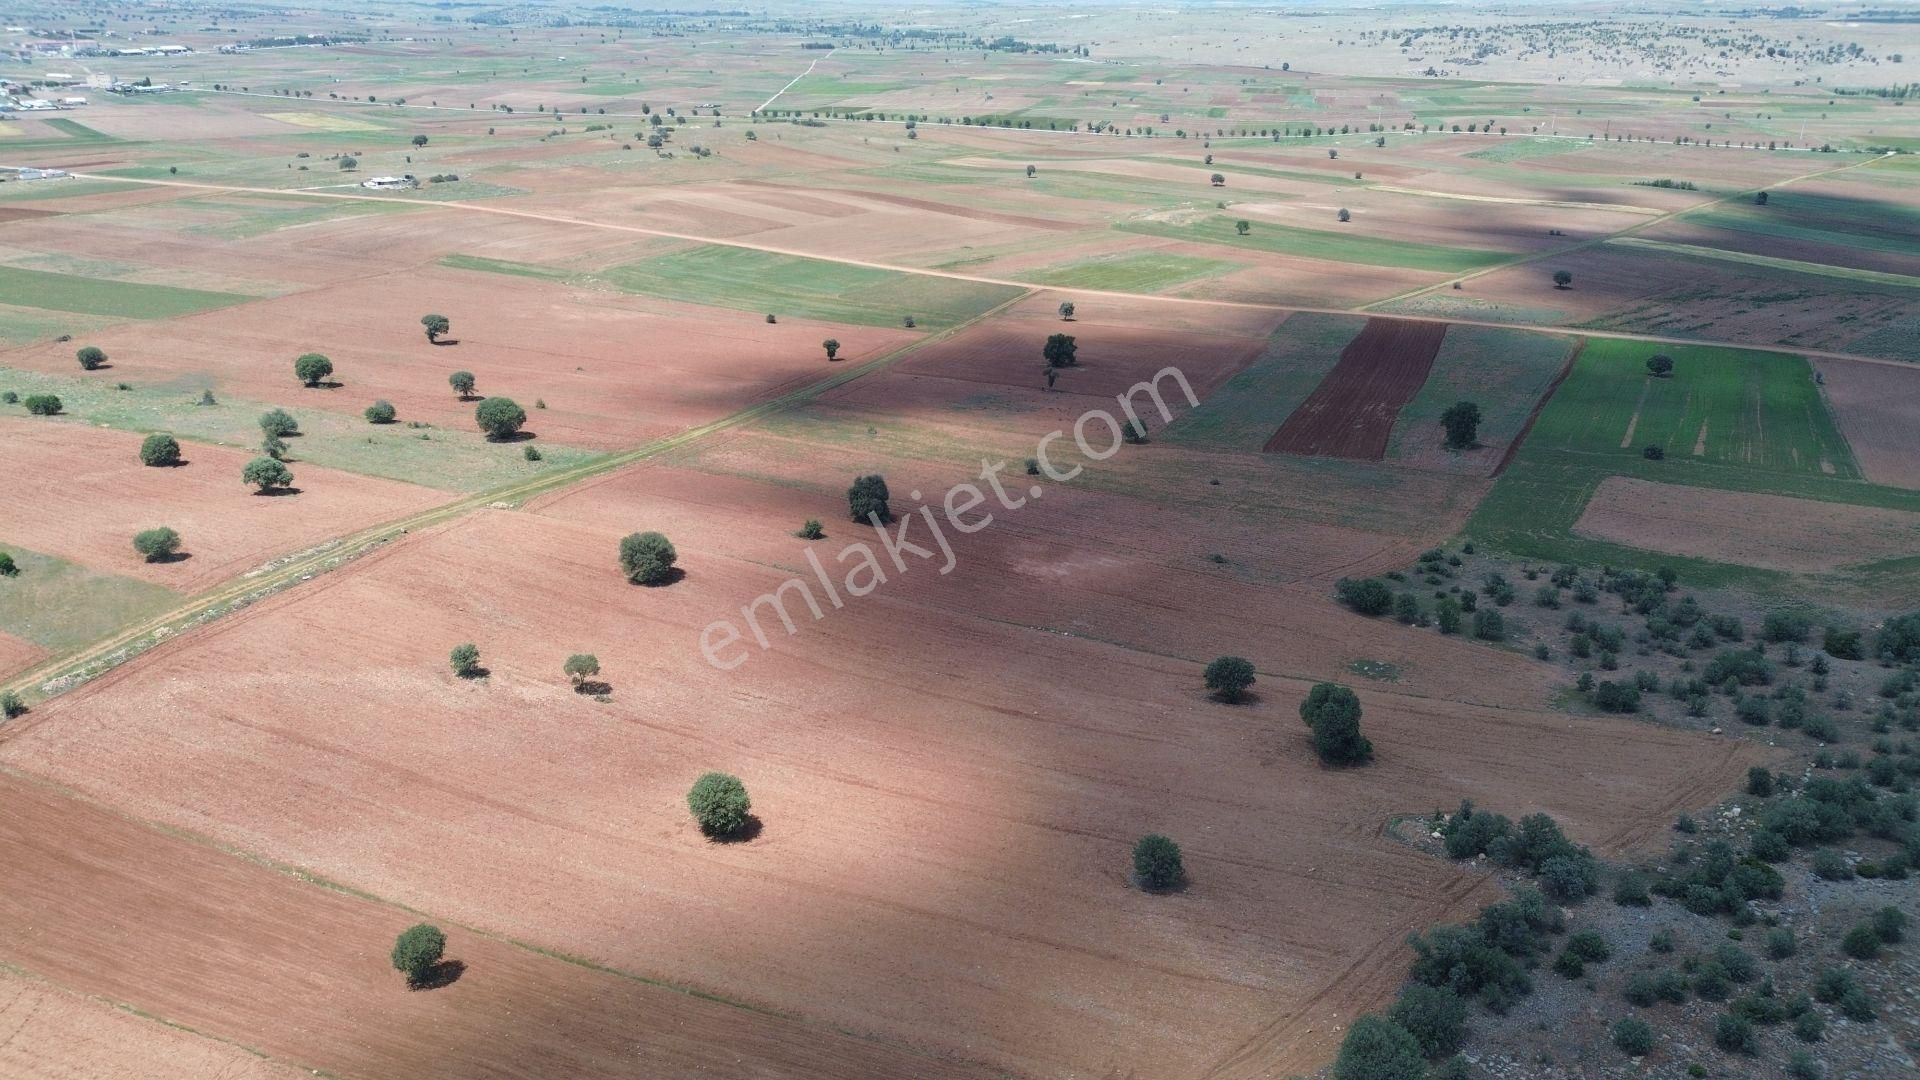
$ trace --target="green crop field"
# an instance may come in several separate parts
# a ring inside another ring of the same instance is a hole
[[[1022,279],[1049,285],[1150,293],[1157,292],[1188,282],[1240,269],[1240,264],[1225,261],[1195,258],[1166,252],[1147,251],[1098,257],[1047,267],[1022,275]]]
[[[1232,216],[1213,215],[1196,222],[1181,224],[1153,221],[1123,221],[1114,226],[1121,230],[1198,242],[1253,249],[1309,258],[1448,273],[1457,273],[1493,266],[1516,257],[1508,253],[1447,247],[1370,237],[1363,234],[1289,228],[1257,221],[1248,236],[1237,236]]]
[[[1572,140],[1520,137],[1497,143],[1491,146],[1464,154],[1465,158],[1501,163],[1555,155],[1589,148],[1587,143]]]
[[[253,298],[237,294],[125,282],[0,266],[0,295],[7,303],[19,306],[87,314],[149,319],[167,318],[233,305]]]
[[[0,578],[0,631],[36,644],[56,653],[87,644],[130,622],[163,612],[179,602],[180,594],[159,585],[91,570],[64,560],[12,546],[0,532],[0,549],[12,555],[20,571],[16,575]]]
[[[1408,455],[1420,430],[1438,431],[1440,414],[1457,402],[1469,399],[1481,407],[1480,443],[1499,448],[1511,442],[1547,386],[1562,367],[1573,342],[1567,337],[1528,331],[1456,325],[1449,328],[1423,388],[1402,409],[1392,431],[1387,454],[1389,460]]]
[[[1890,216],[1879,224],[1858,221],[1852,214],[1830,215],[1818,213],[1818,204],[1844,201],[1829,199],[1808,204],[1804,195],[1788,192],[1770,198],[1770,206],[1723,204],[1682,215],[1687,223],[1785,239],[1899,254],[1920,256],[1920,215],[1890,202],[1876,200],[1871,205]]]
[[[1016,288],[906,274],[757,251],[716,246],[701,246],[682,252],[647,259],[602,271],[597,277],[630,292],[719,307],[859,325],[897,326],[910,314],[921,328],[935,330],[956,324],[1020,294]]]
[[[1297,312],[1289,317],[1271,334],[1264,354],[1155,437],[1163,441],[1206,448],[1259,452],[1288,415],[1309,395],[1338,360],[1342,350],[1366,323],[1365,317]]]
[[[132,189],[137,185],[111,181],[84,179],[57,179],[23,182],[8,182],[0,185],[0,204],[6,204],[101,194]],[[10,152],[17,148],[15,144],[0,143]]]
[[[544,280],[563,281],[572,276],[568,271],[552,267],[455,253],[444,256],[439,261],[440,265],[452,268],[506,274]]]
[[[1653,240],[1636,237],[1617,237],[1606,241],[1611,245],[1639,248],[1685,258],[1741,263],[1781,271],[1906,288],[1920,288],[1920,276],[1908,275],[1768,256],[1695,245]]]
[[[476,429],[408,428],[404,414],[395,425],[370,425],[360,415],[294,407],[302,434],[288,440],[296,474],[301,462],[453,492],[482,490],[597,458],[595,452],[538,441],[544,461],[526,462],[520,445],[488,443]],[[0,367],[0,390],[26,395],[43,392],[59,395],[65,415],[96,425],[133,432],[168,431],[181,439],[240,448],[259,445],[258,417],[275,405],[219,396],[216,406],[196,405],[205,382],[184,379],[163,385],[117,390],[111,383]],[[0,407],[19,412],[19,406]]]

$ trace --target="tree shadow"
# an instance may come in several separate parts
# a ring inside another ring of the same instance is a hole
[[[504,436],[497,437],[490,435],[486,436],[486,442],[497,444],[510,444],[531,441],[537,438],[537,433],[525,430],[520,430]]]
[[[1143,881],[1138,874],[1130,874],[1130,879],[1135,888],[1143,892],[1154,895],[1178,895],[1183,893],[1189,888],[1190,880],[1183,871],[1179,878],[1165,886],[1153,886]]]
[[[588,679],[576,684],[574,689],[576,694],[595,697],[611,694],[612,690],[611,684],[603,681]]]
[[[323,380],[310,384],[306,384],[305,388],[330,389],[338,389],[345,385],[342,381],[328,379],[330,380]]]
[[[686,576],[686,572],[678,567],[672,567],[665,572],[659,580],[648,582],[635,582],[634,584],[649,588],[662,588],[677,583]]]
[[[750,842],[760,836],[763,829],[763,823],[757,815],[749,813],[741,826],[737,829],[729,833],[707,836],[708,841],[717,844],[738,844]]]
[[[484,666],[477,666],[464,673],[456,672],[456,677],[469,681],[474,681],[490,678],[491,670]]]
[[[1262,703],[1263,699],[1259,692],[1249,689],[1229,695],[1224,691],[1211,691],[1206,695],[1211,701],[1231,706],[1250,706]]]
[[[459,339],[445,338],[433,340],[429,343],[437,347],[455,346],[460,343]]]
[[[175,552],[154,556],[147,558],[147,562],[151,564],[169,564],[187,561],[193,557],[191,552]]]
[[[443,988],[457,982],[464,974],[466,967],[463,961],[456,959],[439,961],[431,967],[418,979],[409,981],[409,989],[415,991],[425,991]]]
[[[303,490],[297,487],[289,486],[254,491],[255,496],[270,497],[285,497],[299,494]]]

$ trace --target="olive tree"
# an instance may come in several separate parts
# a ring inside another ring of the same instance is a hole
[[[1074,336],[1065,334],[1051,334],[1047,339],[1043,347],[1043,358],[1051,368],[1063,368],[1073,366],[1076,362],[1077,347]]]
[[[77,361],[84,370],[93,371],[107,364],[108,356],[103,350],[95,346],[85,346],[76,351]]]
[[[1222,655],[1210,662],[1204,672],[1205,685],[1220,700],[1230,703],[1239,701],[1245,692],[1255,681],[1255,667],[1249,660],[1235,656]]]
[[[168,560],[177,552],[181,544],[181,538],[175,530],[166,526],[137,532],[132,540],[133,547],[149,563]]]
[[[390,956],[394,968],[406,975],[409,985],[416,987],[424,983],[443,957],[446,942],[444,933],[435,926],[422,923],[409,928],[398,935]]]
[[[1563,269],[1554,271],[1552,275],[1552,279],[1554,286],[1558,289],[1566,289],[1570,287],[1573,281],[1573,274],[1569,271]]]
[[[276,437],[284,437],[297,434],[299,430],[297,420],[283,409],[276,408],[264,414],[259,418],[259,425],[264,434]]]
[[[1441,422],[1445,430],[1445,444],[1450,449],[1468,449],[1475,445],[1477,438],[1477,429],[1482,417],[1478,404],[1468,401],[1459,401],[1442,413]]]
[[[64,404],[56,394],[30,394],[21,402],[32,415],[50,416],[61,414]]]
[[[1150,833],[1139,840],[1133,849],[1133,862],[1135,878],[1142,887],[1151,890],[1164,890],[1179,884],[1185,877],[1180,847],[1168,837]]]
[[[1057,310],[1060,317],[1063,321],[1070,321],[1074,318],[1075,312],[1075,304],[1070,301],[1065,301],[1060,304]]]
[[[660,532],[649,531],[632,533],[622,539],[619,549],[619,560],[622,571],[631,583],[642,585],[659,585],[671,579],[677,553],[670,541]]]
[[[691,814],[705,835],[718,838],[736,835],[749,822],[751,802],[743,783],[736,777],[718,772],[708,772],[697,779],[688,793],[687,800]]]
[[[1646,362],[1646,367],[1650,374],[1656,377],[1667,377],[1674,369],[1674,362],[1671,357],[1664,354],[1658,354],[1649,358]]]
[[[139,452],[140,461],[148,467],[166,467],[177,466],[181,460],[181,451],[177,440],[168,433],[152,433],[143,440]]]
[[[1311,731],[1314,749],[1324,764],[1339,766],[1363,764],[1372,758],[1372,744],[1360,733],[1361,705],[1351,688],[1331,683],[1321,683],[1314,686],[1300,708],[1300,715]]]
[[[243,481],[256,487],[259,493],[266,494],[277,488],[283,489],[291,486],[293,482],[293,474],[283,463],[271,457],[259,457],[249,462],[243,469]]]
[[[439,338],[450,332],[450,321],[446,316],[438,314],[428,314],[421,317],[420,322],[430,343],[437,343]]]
[[[587,679],[597,676],[600,672],[600,666],[596,656],[592,654],[572,654],[563,665],[563,671],[570,679],[577,691],[581,688]]]
[[[364,417],[370,423],[383,425],[393,423],[397,415],[395,407],[389,402],[384,399],[378,399],[364,411]]]
[[[457,371],[450,374],[448,378],[449,385],[455,391],[458,398],[463,401],[468,400],[472,397],[476,386],[475,376],[469,371]]]
[[[849,511],[853,521],[863,523],[874,520],[884,524],[892,520],[889,503],[890,495],[885,479],[877,473],[857,477],[848,490]]]
[[[461,678],[474,678],[481,672],[480,653],[476,644],[469,642],[457,645],[450,651],[449,662],[454,674]]]
[[[1351,212],[1346,208],[1340,208],[1337,213],[1337,221],[1344,223],[1350,222],[1351,218]]]
[[[1427,1069],[1418,1040],[1397,1023],[1373,1014],[1364,1014],[1356,1019],[1347,1031],[1331,1073],[1332,1080],[1408,1080],[1425,1076]]]
[[[311,388],[318,387],[322,380],[333,374],[334,368],[329,358],[319,353],[307,353],[297,358],[294,367],[295,373],[305,386]]]
[[[525,411],[508,397],[489,397],[482,401],[476,409],[475,416],[476,422],[490,441],[499,441],[511,438],[519,432],[526,419]]]

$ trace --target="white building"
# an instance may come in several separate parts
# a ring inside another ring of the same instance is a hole
[[[383,177],[373,177],[362,181],[360,187],[376,190],[396,190],[418,188],[418,181],[411,173],[400,177],[387,176]]]

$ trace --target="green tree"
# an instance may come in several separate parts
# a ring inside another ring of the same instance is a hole
[[[836,360],[840,344],[835,338],[829,338],[822,341],[822,346],[829,361]]]
[[[363,414],[368,422],[375,424],[389,424],[394,422],[397,414],[395,407],[389,402],[384,399],[379,399],[367,408]]]
[[[95,346],[85,346],[76,351],[76,357],[80,365],[84,370],[91,371],[99,369],[107,363],[108,357],[103,350]]]
[[[1235,656],[1223,655],[1210,662],[1204,670],[1205,685],[1218,699],[1230,703],[1239,702],[1246,690],[1255,683],[1255,667],[1249,660]]]
[[[428,340],[433,343],[437,343],[438,339],[450,332],[450,321],[446,316],[438,314],[428,314],[421,317],[420,322],[424,329]]]
[[[143,440],[139,452],[140,461],[145,465],[152,467],[166,467],[177,466],[181,460],[181,451],[177,440],[168,433],[152,433]]]
[[[28,710],[23,700],[13,691],[0,692],[0,718],[13,719],[23,714]]]
[[[1058,307],[1058,314],[1063,321],[1069,321],[1073,319],[1075,314],[1075,304],[1070,301],[1064,301]]]
[[[167,560],[177,552],[181,544],[181,538],[175,530],[167,527],[159,527],[142,531],[134,535],[132,542],[135,549],[149,563]]]
[[[1063,334],[1051,334],[1047,339],[1043,348],[1043,356],[1049,367],[1062,368],[1073,366],[1076,362],[1077,347],[1074,336]]]
[[[276,488],[285,489],[293,484],[293,474],[283,463],[271,457],[261,457],[252,460],[243,468],[243,481],[254,486],[260,493],[265,494]]]
[[[1235,222],[1236,233],[1241,236],[1245,236],[1250,232],[1251,224],[1248,220],[1242,219]]]
[[[359,163],[356,157],[349,155],[340,157],[338,164],[339,169],[343,171],[351,171],[357,168]]]
[[[1611,1038],[1616,1048],[1632,1057],[1639,1057],[1651,1052],[1655,1044],[1655,1033],[1649,1024],[1637,1018],[1630,1017],[1621,1020],[1614,1025],[1611,1031]]]
[[[1351,688],[1331,683],[1319,683],[1312,688],[1300,707],[1300,714],[1312,733],[1313,746],[1323,763],[1335,766],[1363,765],[1373,757],[1371,743],[1360,733],[1361,705]]]
[[[334,368],[329,358],[319,353],[307,353],[297,358],[294,367],[295,373],[305,386],[311,388],[318,387],[321,381],[333,373]]]
[[[631,583],[650,586],[664,583],[671,579],[674,565],[677,560],[677,552],[667,538],[659,532],[648,531],[632,533],[622,539],[619,550],[619,560],[623,572]]]
[[[1344,223],[1350,222],[1351,218],[1351,212],[1346,208],[1340,208],[1337,213],[1337,221]]]
[[[469,642],[455,646],[450,652],[449,657],[450,665],[456,676],[465,679],[476,677],[480,672],[480,653],[476,644]]]
[[[1392,591],[1383,582],[1371,578],[1358,580],[1341,578],[1335,584],[1336,593],[1339,599],[1357,613],[1368,616],[1384,615],[1392,606],[1394,599]]]
[[[406,975],[409,985],[417,987],[426,981],[443,956],[446,942],[444,933],[435,926],[422,923],[409,928],[398,935],[390,956],[394,968]]]
[[[600,666],[596,656],[592,654],[572,654],[566,661],[562,670],[571,680],[576,690],[580,689],[587,679],[597,676],[600,672]]]
[[[416,134],[411,139],[411,144],[417,148],[426,146],[429,141],[429,137],[423,134]]]
[[[876,473],[857,477],[848,490],[849,509],[852,520],[858,523],[877,521],[882,524],[893,521],[889,506],[890,494],[884,478]]]
[[[1573,279],[1573,275],[1570,271],[1564,270],[1555,270],[1552,276],[1552,280],[1556,288],[1561,289],[1565,289],[1571,286]]]
[[[298,434],[298,421],[283,409],[276,408],[264,414],[259,418],[259,425],[264,434],[277,437],[284,437]]]
[[[718,838],[734,835],[748,824],[751,803],[743,783],[736,777],[718,772],[707,772],[696,781],[688,793],[687,802],[692,815],[705,835]]]
[[[450,386],[455,391],[458,398],[463,401],[468,400],[473,396],[476,385],[476,377],[469,371],[455,371],[449,375],[448,380]]]
[[[30,414],[48,416],[57,415],[62,412],[63,406],[61,399],[57,395],[49,394],[33,394],[28,396],[23,400],[23,404]]]
[[[1406,987],[1397,1001],[1388,1009],[1388,1017],[1412,1035],[1418,1043],[1423,1054],[1430,1059],[1448,1056],[1456,1052],[1465,1035],[1468,1012],[1467,1003],[1450,988],[1430,986],[1416,982]]]
[[[817,519],[807,519],[795,535],[802,539],[815,540],[823,538],[825,534],[821,522]]]
[[[1184,871],[1181,852],[1178,844],[1163,835],[1149,834],[1139,839],[1133,851],[1133,863],[1136,880],[1144,889],[1161,890],[1175,886],[1184,879]]]
[[[1873,960],[1879,956],[1882,948],[1882,939],[1872,926],[1864,923],[1853,926],[1842,939],[1841,948],[1846,955],[1859,960]]]
[[[499,441],[511,438],[519,432],[526,419],[525,411],[508,397],[488,397],[478,405],[475,414],[476,422],[490,441]]]
[[[1396,1023],[1373,1014],[1363,1014],[1349,1027],[1332,1070],[1332,1080],[1418,1080],[1426,1074],[1426,1068],[1419,1043],[1413,1035]]]
[[[1211,186],[1218,187],[1225,185],[1226,179],[1223,174],[1216,172],[1211,174],[1210,179]]]
[[[1650,374],[1656,377],[1668,377],[1674,369],[1674,362],[1671,357],[1664,354],[1658,354],[1649,358],[1646,362],[1646,367]]]
[[[0,577],[12,577],[17,575],[19,571],[15,560],[10,552],[0,551]]]
[[[1482,418],[1481,410],[1477,404],[1469,401],[1458,401],[1442,414],[1441,421],[1446,433],[1445,442],[1448,448],[1457,450],[1470,448],[1476,444],[1478,426]]]

